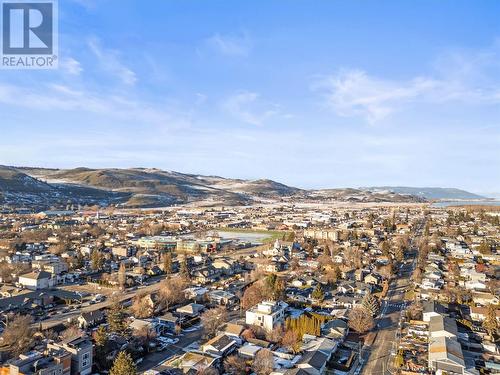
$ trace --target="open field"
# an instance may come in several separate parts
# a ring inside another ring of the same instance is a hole
[[[287,237],[291,232],[287,231],[269,230],[260,230],[240,228],[218,228],[214,230],[220,234],[225,232],[230,233],[234,233],[236,237],[239,232],[244,235],[240,237],[245,237],[245,235],[256,235],[252,238],[264,243],[271,243],[278,239],[282,239]]]

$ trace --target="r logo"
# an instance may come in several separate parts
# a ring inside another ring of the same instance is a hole
[[[5,2],[2,4],[3,34],[2,42],[3,48],[3,55],[52,55],[54,52],[54,23],[53,4],[49,2]]]

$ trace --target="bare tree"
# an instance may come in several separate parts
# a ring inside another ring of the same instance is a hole
[[[344,258],[346,262],[345,264],[346,264],[350,267],[358,269],[361,268],[362,264],[362,253],[358,247],[348,247],[344,252]]]
[[[171,253],[169,252],[167,253],[165,253],[162,258],[163,264],[163,269],[164,273],[168,275],[172,273],[173,262]]]
[[[66,339],[74,338],[82,335],[83,334],[82,330],[79,329],[78,326],[74,325],[70,325],[68,328],[63,331],[61,335],[61,339],[65,340]]]
[[[1,337],[3,346],[6,347],[10,354],[15,357],[29,350],[33,342],[32,331],[30,327],[31,321],[31,317],[29,316],[13,315],[15,316],[9,316],[5,329]]]
[[[138,330],[134,331],[134,335],[133,335],[140,345],[144,348],[148,348],[150,342],[156,337],[156,333],[151,327],[145,326]]]
[[[284,333],[284,330],[282,326],[281,325],[277,325],[273,330],[266,332],[265,336],[267,341],[269,341],[273,343],[279,343],[283,337]]]
[[[326,272],[325,275],[326,280],[330,283],[334,283],[338,281],[342,277],[342,273],[338,265],[334,265],[332,269]]]
[[[248,372],[246,372],[247,368],[246,361],[242,358],[237,355],[231,355],[226,358],[224,362],[224,368],[226,372],[227,373],[233,375],[244,375]]]
[[[205,334],[206,335],[211,337],[215,335],[217,331],[220,326],[227,322],[227,312],[225,308],[221,306],[221,307],[216,308],[205,311],[201,316],[201,320]]]
[[[65,252],[71,249],[71,244],[69,240],[67,239],[65,239],[57,244],[50,246],[48,250],[51,254],[60,255]]]
[[[268,375],[273,371],[274,367],[274,361],[273,356],[270,350],[266,349],[261,349],[256,355],[253,362],[253,369],[257,375]]]
[[[264,289],[260,283],[255,283],[246,289],[241,300],[241,305],[243,309],[247,309],[263,301],[265,297],[264,294]]]
[[[283,336],[281,342],[282,345],[288,350],[292,352],[297,353],[299,349],[298,345],[299,341],[299,337],[297,333],[295,331],[291,330],[287,330]]]
[[[7,262],[3,261],[1,262],[0,263],[0,277],[2,278],[2,282],[4,283],[10,281],[11,279],[11,275],[13,270],[12,268]]]
[[[420,320],[422,319],[422,306],[421,302],[414,302],[407,308],[406,312],[406,316],[407,315],[409,319]]]
[[[491,293],[496,295],[499,294],[500,294],[500,280],[498,279],[492,279],[486,282],[488,289]]]
[[[317,260],[320,265],[320,267],[329,267],[333,266],[332,256],[331,258],[330,255],[325,252],[317,258]]]
[[[255,334],[254,333],[251,329],[247,328],[241,333],[241,337],[245,340],[248,341],[249,339],[253,339],[255,338]]]
[[[254,337],[261,340],[265,340],[266,338],[266,331],[263,327],[256,325],[250,325],[249,328],[253,334]]]
[[[152,307],[150,295],[142,293],[135,296],[131,309],[134,316],[138,318],[147,318],[151,317],[154,311],[154,305]]]
[[[392,264],[389,264],[379,267],[378,272],[384,277],[390,279],[393,274],[393,266]]]
[[[351,329],[353,329],[360,334],[364,334],[370,330],[374,327],[374,321],[369,311],[362,307],[356,307],[351,310],[348,316],[349,321],[348,324]]]
[[[159,292],[159,301],[161,308],[168,310],[171,306],[180,303],[182,303],[185,299],[184,289],[187,287],[187,282],[183,278],[177,277],[175,278],[168,278],[162,282]]]

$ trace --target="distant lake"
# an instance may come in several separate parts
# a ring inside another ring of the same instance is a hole
[[[500,200],[484,200],[486,201],[474,200],[469,201],[467,200],[461,200],[457,201],[448,201],[436,202],[431,205],[433,207],[445,207],[454,206],[471,205],[496,206],[500,206]]]

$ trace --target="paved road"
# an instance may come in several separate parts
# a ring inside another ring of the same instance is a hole
[[[172,358],[177,355],[180,355],[184,353],[184,349],[190,345],[196,342],[200,342],[203,332],[201,328],[190,330],[182,334],[182,336],[175,336],[179,338],[179,342],[173,345],[169,345],[165,350],[158,352],[151,353],[145,356],[142,362],[137,366],[138,371],[141,372],[151,369]]]
[[[398,325],[400,318],[401,312],[405,307],[403,298],[405,290],[409,283],[409,277],[406,276],[392,282],[387,296],[387,300],[382,303],[382,311],[377,325],[378,329],[377,336],[372,346],[368,348],[363,349],[362,357],[365,364],[362,373],[367,375],[372,374],[386,374],[392,357],[391,352],[397,350],[396,345],[396,335],[398,331]]]
[[[362,374],[370,375],[391,374],[391,368],[394,355],[397,351],[398,341],[399,324],[402,311],[406,309],[404,298],[405,291],[411,283],[411,277],[416,264],[416,252],[410,258],[411,263],[402,266],[396,279],[391,282],[386,299],[382,304],[381,314],[378,320],[377,327],[377,336],[371,347],[364,347],[361,355],[364,366],[361,371]],[[421,223],[416,231],[416,234],[412,237],[410,245],[411,250],[416,246],[415,239],[421,234],[424,223]]]
[[[171,345],[164,350],[160,352],[151,353],[144,357],[143,361],[138,366],[138,371],[141,372],[152,369],[158,366],[162,363],[171,359],[177,355],[182,355],[187,347],[196,342],[201,343],[203,338],[203,328],[200,323],[198,325],[186,330],[184,330],[181,336],[171,336],[179,338],[179,342],[175,345]],[[228,311],[228,321],[231,321],[240,317],[240,311]]]
[[[60,324],[65,322],[72,318],[77,318],[81,313],[94,311],[106,308],[110,306],[112,301],[109,297],[106,301],[87,306],[82,307],[78,309],[65,313],[60,313],[48,319],[41,321],[42,329],[49,329]],[[142,292],[153,292],[157,291],[161,287],[159,282],[155,282],[155,283],[137,288],[136,290],[119,292],[118,297],[121,302],[123,302],[132,299],[137,293]],[[34,327],[39,327],[40,323],[41,322],[32,323]],[[155,280],[160,281],[160,279]]]

